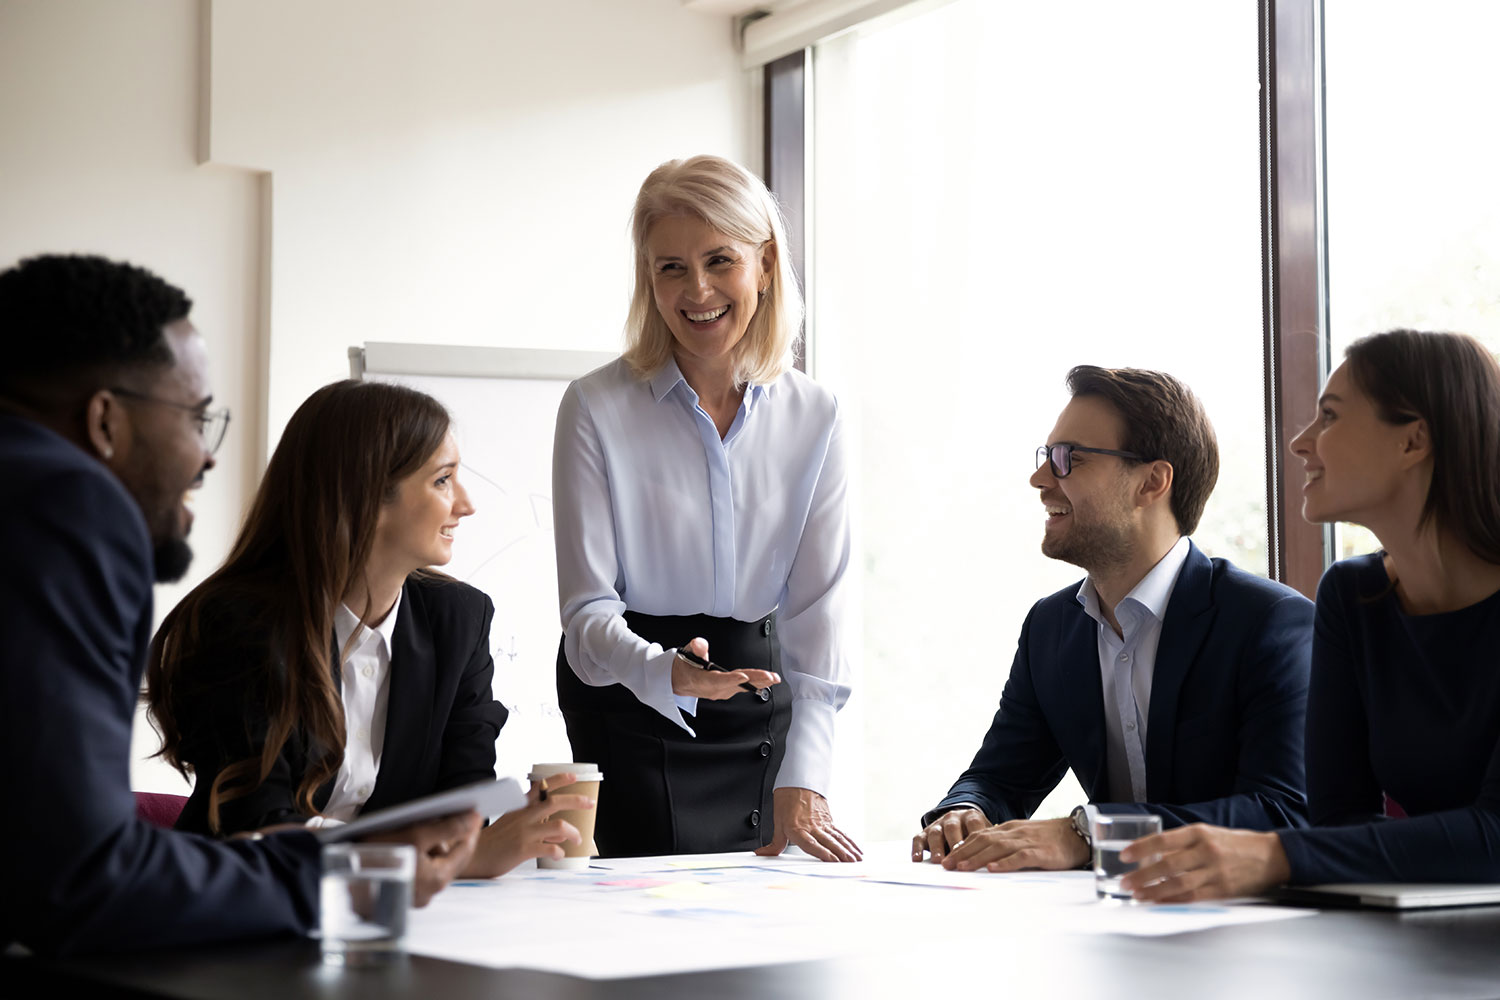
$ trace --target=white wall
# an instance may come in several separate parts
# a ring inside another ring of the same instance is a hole
[[[0,268],[39,252],[95,252],[144,264],[186,289],[196,302],[192,317],[209,342],[216,399],[229,404],[235,416],[208,489],[199,494],[195,538],[200,554],[199,575],[222,556],[241,513],[241,502],[259,476],[259,459],[248,446],[247,428],[258,422],[260,375],[256,361],[259,183],[246,171],[195,165],[198,11],[194,0],[158,0],[115,4],[87,0],[0,0]],[[158,601],[171,603],[183,590],[164,588]]]
[[[686,10],[674,0],[0,0],[0,268],[37,252],[90,251],[140,262],[188,290],[214,359],[216,392],[236,413],[217,468],[199,499],[193,576],[158,593],[159,612],[223,559],[267,453],[293,409],[317,386],[347,375],[346,347],[369,340],[616,350],[628,287],[627,220],[631,199],[644,173],[661,160],[699,152],[721,153],[759,169],[758,80],[739,69],[730,19]],[[135,768],[137,788],[181,789],[180,779],[158,765]],[[136,758],[155,748],[150,732],[138,724]]]
[[[212,4],[210,155],[214,161],[269,170],[273,176],[268,425],[272,441],[296,405],[317,386],[346,373],[345,348],[363,340],[598,349],[617,348],[628,288],[626,224],[632,196],[647,171],[663,159],[709,151],[744,159],[752,148],[749,84],[738,66],[730,20],[683,10],[679,0],[560,0],[556,2],[306,0],[217,0]]]

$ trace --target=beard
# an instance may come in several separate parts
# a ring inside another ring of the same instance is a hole
[[[170,537],[155,542],[153,553],[154,579],[158,583],[169,583],[178,581],[185,575],[193,560],[193,553],[186,539],[181,537]]]
[[[1134,546],[1131,527],[1127,518],[1110,519],[1096,511],[1091,513],[1092,520],[1080,522],[1076,506],[1070,516],[1075,520],[1070,530],[1060,537],[1044,536],[1040,549],[1045,556],[1075,565],[1092,574],[1108,572],[1129,562]]]
[[[180,477],[170,477],[154,462],[148,462],[144,468],[121,471],[120,477],[135,498],[144,515],[153,551],[153,573],[156,583],[168,583],[180,580],[186,573],[193,559],[193,552],[187,540],[187,529],[182,514],[182,496],[186,487]],[[193,483],[200,482],[203,474],[201,469]]]

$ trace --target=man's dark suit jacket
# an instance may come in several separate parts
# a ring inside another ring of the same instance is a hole
[[[494,605],[481,591],[445,577],[418,573],[405,582],[392,641],[387,720],[376,784],[361,812],[372,812],[442,790],[494,777],[495,742],[508,713],[492,696],[493,662],[488,644]],[[176,825],[180,829],[208,833],[208,802],[212,782],[222,768],[260,754],[267,729],[267,676],[281,669],[273,625],[245,607],[213,608],[203,626],[204,642],[185,662],[177,711],[183,727],[183,755],[193,766],[196,786]],[[265,782],[248,794],[221,803],[219,832],[224,835],[308,818],[294,798],[308,766],[311,749],[302,733],[293,731]],[[329,778],[314,795],[315,806],[325,807],[335,782]]]
[[[1029,817],[1071,766],[1088,797],[1105,812],[1158,812],[1166,828],[1196,822],[1260,830],[1307,825],[1303,757],[1304,721],[1309,675],[1313,603],[1283,585],[1248,574],[1191,546],[1163,618],[1153,677],[1147,729],[1147,803],[1102,803],[1108,792],[1105,721],[1096,624],[1077,600],[1077,583],[1036,603],[1023,626],[1016,655],[997,713],[976,757],[940,804],[923,818],[923,825],[963,802],[977,804],[993,823]]]
[[[155,828],[137,819],[130,783],[131,731],[152,623],[153,552],[139,507],[114,477],[79,448],[33,421],[0,413],[0,609],[5,627],[0,646],[0,797],[7,818],[0,826],[4,879],[0,889],[0,945],[17,940],[44,954],[136,949],[307,930],[318,922],[319,843],[307,832],[229,843]]]

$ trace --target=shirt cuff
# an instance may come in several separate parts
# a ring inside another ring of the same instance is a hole
[[[831,782],[833,744],[836,708],[830,704],[805,698],[793,700],[785,756],[773,788],[794,787],[808,788],[826,798]]]
[[[969,808],[982,812],[988,822],[993,822],[980,804],[976,802],[967,800],[961,800],[953,802],[945,802],[924,814],[921,819],[920,824],[924,829],[948,812]]]
[[[1290,885],[1309,884],[1333,880],[1325,873],[1319,873],[1312,854],[1302,834],[1310,831],[1291,829],[1275,830],[1288,861],[1290,876],[1286,882]]]
[[[675,647],[647,657],[645,668],[645,692],[637,692],[637,696],[643,703],[692,735],[697,735],[683,718],[683,710],[695,716],[697,699],[690,697],[691,706],[690,710],[683,704],[684,699],[678,697],[672,690],[672,665],[677,652]]]
[[[307,819],[304,824],[306,828],[315,830],[318,829],[331,829],[340,826],[345,825],[345,821],[325,816],[315,816]]]

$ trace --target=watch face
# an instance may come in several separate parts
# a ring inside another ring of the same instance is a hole
[[[1092,846],[1092,841],[1088,827],[1086,810],[1079,806],[1071,815],[1071,821],[1074,832],[1087,844]]]

